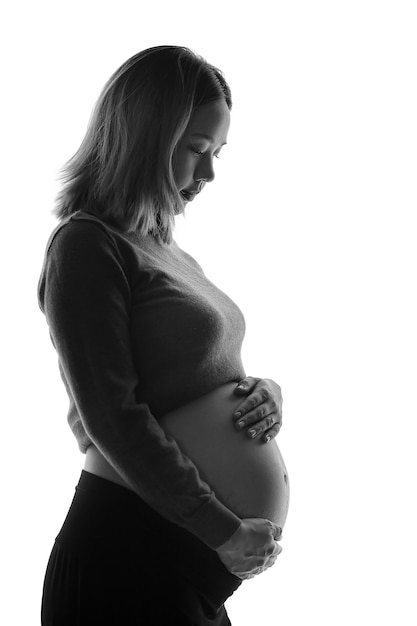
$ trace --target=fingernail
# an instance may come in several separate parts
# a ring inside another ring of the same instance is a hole
[[[245,425],[244,421],[239,421],[237,424],[238,428],[243,428]]]
[[[271,436],[270,435],[266,435],[265,438],[266,443],[267,443],[271,440]]]
[[[256,430],[252,429],[248,431],[248,433],[252,438],[256,436]]]
[[[242,414],[241,415],[241,411],[240,413],[239,411],[235,413],[235,417],[238,418],[240,418]]]

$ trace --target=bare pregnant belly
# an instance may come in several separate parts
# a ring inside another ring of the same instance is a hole
[[[242,401],[242,397],[233,393],[237,383],[229,383],[187,405],[165,415],[159,422],[168,435],[175,439],[182,450],[196,465],[202,478],[211,486],[219,500],[241,518],[258,517],[270,519],[283,528],[287,515],[289,503],[289,484],[287,471],[276,441],[272,440],[266,444],[259,439],[252,440],[248,438],[246,432],[237,431],[232,418],[233,412]]]

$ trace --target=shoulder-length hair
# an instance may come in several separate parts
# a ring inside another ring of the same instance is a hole
[[[134,231],[155,236],[166,243],[171,242],[175,215],[184,209],[184,203],[176,187],[174,176],[176,147],[190,120],[192,113],[198,106],[224,97],[228,107],[232,109],[231,92],[222,72],[189,48],[178,46],[156,46],[142,51],[128,59],[107,81],[93,109],[84,138],[77,152],[62,167],[58,179],[65,182],[56,198],[52,213],[60,220],[80,210],[92,213],[126,232]]]

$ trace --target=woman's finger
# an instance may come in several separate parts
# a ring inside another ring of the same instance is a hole
[[[282,422],[278,422],[275,424],[269,429],[265,432],[262,438],[262,439],[266,444],[278,435],[282,426]]]
[[[264,404],[254,410],[247,413],[244,417],[237,420],[236,426],[240,431],[248,427],[247,434],[251,439],[269,431],[271,436],[276,436],[278,433],[282,423],[282,420],[273,402],[272,405]],[[274,431],[270,432],[275,427],[277,427],[276,432]]]
[[[273,427],[278,425],[277,420],[277,415],[274,414],[269,416],[263,420],[249,427],[247,431],[247,436],[252,439],[258,437],[264,433],[269,433]],[[277,435],[279,431],[278,428]]]
[[[264,415],[276,411],[281,415],[282,409],[282,396],[277,397],[276,395],[272,393],[268,386],[260,384],[258,382],[256,386],[255,391],[250,393],[244,401],[235,408],[234,417],[237,421],[242,417],[255,409],[262,410],[264,411]]]
[[[234,391],[241,395],[245,395],[251,392],[256,386],[261,379],[249,376],[241,380],[237,385]]]

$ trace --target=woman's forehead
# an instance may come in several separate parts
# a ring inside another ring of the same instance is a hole
[[[226,137],[230,123],[230,112],[224,99],[207,103],[197,108],[194,112],[190,120],[187,130],[187,136],[199,136],[212,142],[217,143],[222,140],[226,143]]]

